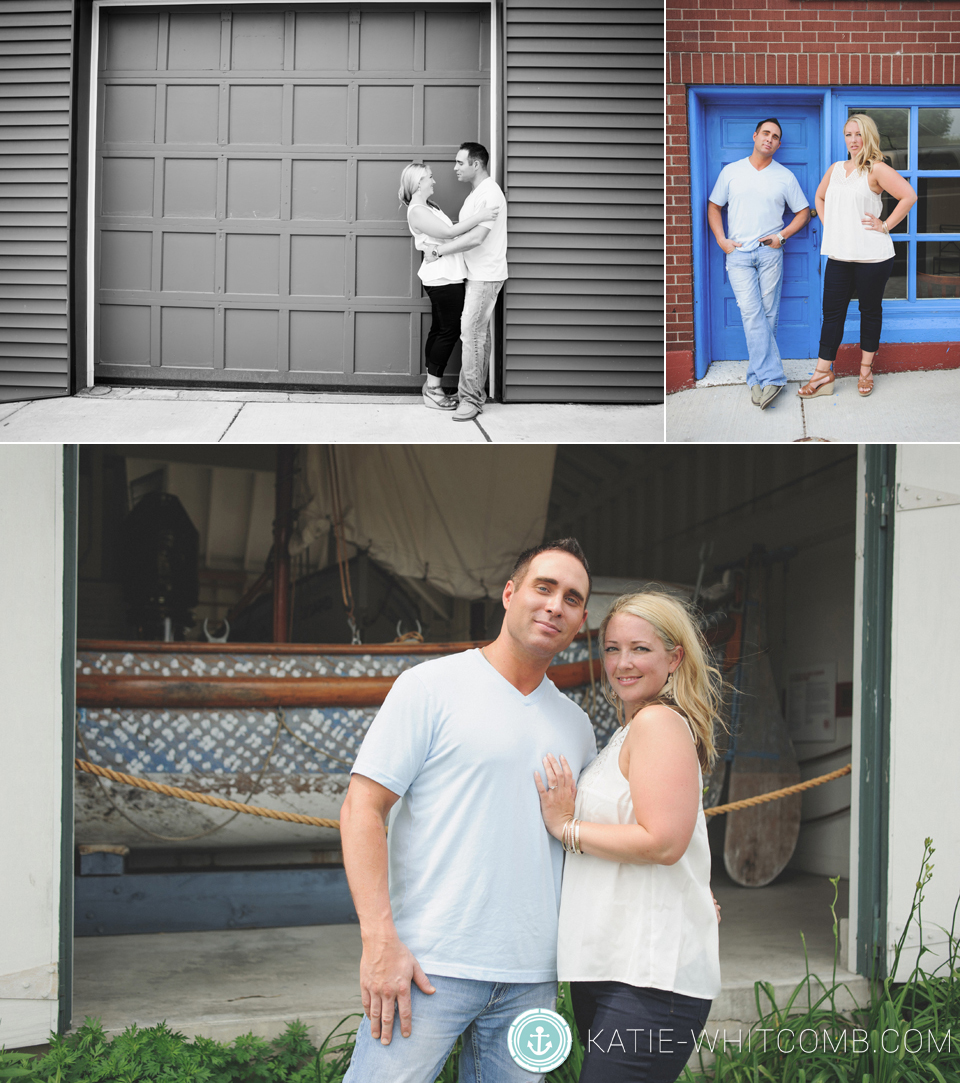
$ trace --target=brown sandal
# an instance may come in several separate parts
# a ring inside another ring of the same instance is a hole
[[[822,370],[816,368],[807,384],[798,389],[798,395],[803,398],[810,398],[834,393],[835,376],[832,364],[828,370]]]
[[[869,365],[861,364],[860,366],[861,372],[858,378],[858,382],[857,389],[860,396],[865,397],[869,396],[873,390],[873,378],[872,367],[873,361]],[[865,367],[869,370],[865,377],[862,372]]]

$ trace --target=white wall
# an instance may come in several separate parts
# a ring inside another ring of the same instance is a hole
[[[960,665],[960,502],[949,506],[896,511],[894,542],[892,660],[891,681],[890,814],[887,906],[889,959],[892,964],[892,947],[903,929],[914,893],[925,837],[932,836],[936,848],[934,877],[926,890],[923,911],[925,944],[943,947],[945,935],[933,926],[949,926],[960,886],[960,803],[957,773],[960,768],[960,701],[957,676]],[[960,447],[953,445],[899,445],[897,452],[897,481],[902,495],[904,485],[943,491],[960,499]],[[904,977],[916,960],[916,947],[902,958],[899,974]],[[924,966],[931,968],[931,956],[925,956]]]
[[[0,629],[0,728],[3,756],[0,790],[0,1019],[0,1044],[9,1048],[44,1042],[57,1022],[57,967],[59,952],[62,703],[61,690],[63,547],[63,448],[59,445],[0,446],[0,599],[4,600]]]

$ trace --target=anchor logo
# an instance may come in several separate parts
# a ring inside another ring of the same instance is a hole
[[[507,1038],[508,1049],[513,1060],[522,1068],[531,1072],[548,1072],[562,1064],[569,1054],[572,1046],[572,1033],[564,1018],[554,1011],[547,1009],[530,1009],[520,1014],[512,1023]]]
[[[548,1039],[544,1047],[543,1042],[546,1032],[542,1026],[537,1026],[535,1033],[537,1042],[537,1046],[535,1049],[532,1041],[528,1040],[526,1044],[531,1051],[538,1057],[542,1057],[546,1053],[553,1047],[553,1043]]]

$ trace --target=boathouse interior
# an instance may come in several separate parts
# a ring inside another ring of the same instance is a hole
[[[443,470],[410,456],[377,464],[326,447],[89,445],[81,448],[77,601],[78,652],[85,659],[107,649],[179,652],[242,651],[273,642],[289,653],[323,644],[374,653],[395,642],[443,646],[491,639],[500,627],[502,582],[483,568],[471,493],[482,489],[484,544],[502,549],[573,534],[581,541],[597,583],[592,628],[613,595],[633,584],[655,581],[694,598],[718,628],[743,601],[738,585],[748,568],[756,603],[756,652],[772,677],[773,703],[803,779],[819,776],[851,760],[857,450],[847,447],[668,447],[561,444],[533,455],[521,445],[498,449],[495,478],[484,477],[494,459],[471,448],[448,448]],[[197,1033],[277,1033],[283,1019],[299,1015],[323,1034],[356,1001],[357,928],[343,883],[318,878],[342,875],[336,832],[296,827],[287,841],[219,832],[184,844],[138,835],[117,809],[151,814],[156,804],[123,805],[118,784],[109,787],[114,803],[85,779],[77,787],[78,892],[74,1020],[96,1013],[111,1030],[160,1012]],[[731,879],[724,855],[725,816],[711,820],[715,893],[724,906],[721,945],[725,992],[711,1018],[749,1022],[753,980],[789,981],[803,970],[801,929],[814,964],[828,970],[833,960],[830,877],[837,877],[837,915],[845,918],[850,856],[850,779],[840,779],[797,798],[799,833],[781,872],[763,886],[745,887]],[[144,510],[169,498],[183,530],[194,591],[176,611],[136,608],[130,559],[150,521]],[[390,501],[419,513],[431,500],[448,536],[435,540],[455,577],[418,555],[413,561],[392,532]],[[156,893],[155,907],[178,915],[187,925],[129,924],[135,891]],[[131,996],[117,976],[129,955],[151,975],[151,999]],[[320,493],[316,477],[329,481],[332,462],[341,499]],[[345,788],[345,768],[325,792],[334,809]],[[325,961],[320,978],[297,961],[312,953]],[[271,804],[269,784],[252,801]],[[112,893],[124,901],[120,909],[103,901]]]

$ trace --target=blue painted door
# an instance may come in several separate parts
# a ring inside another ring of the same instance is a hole
[[[821,316],[820,261],[819,254],[821,230],[819,218],[813,218],[785,245],[783,282],[777,340],[782,358],[810,358],[817,357]],[[725,104],[708,105],[705,110],[706,161],[700,167],[706,170],[706,190],[709,194],[723,166],[748,156],[753,150],[752,134],[765,113],[759,91],[756,105]],[[771,107],[766,112],[776,115],[783,128],[782,142],[775,159],[794,173],[813,210],[815,192],[825,167],[821,165],[820,136],[820,114],[815,104]],[[746,344],[736,300],[725,273],[724,254],[708,232],[708,268],[710,299],[710,361],[746,359]],[[786,208],[784,222],[789,223],[793,214]]]

